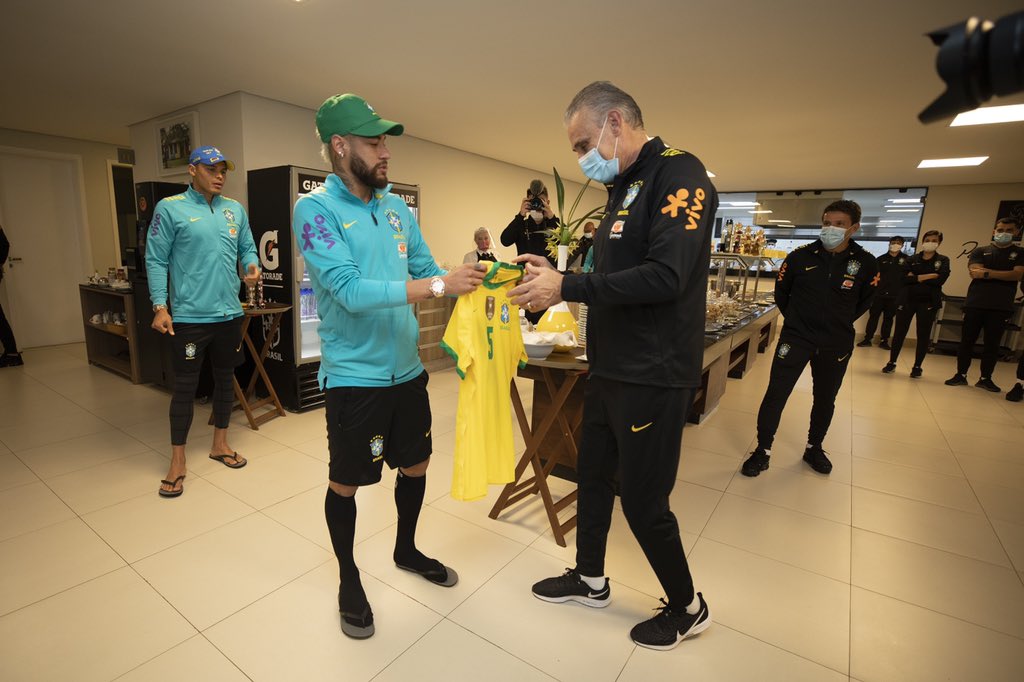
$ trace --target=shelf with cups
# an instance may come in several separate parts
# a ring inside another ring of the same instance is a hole
[[[135,314],[133,293],[132,289],[120,290],[90,285],[79,285],[87,355],[89,363],[121,374],[135,383],[141,383],[141,371],[138,359],[137,323]]]

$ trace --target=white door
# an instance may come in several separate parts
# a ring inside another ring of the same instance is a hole
[[[88,246],[83,243],[84,230],[78,164],[72,159],[46,157],[6,150],[0,153],[0,221],[11,244],[10,254],[3,281],[5,308],[20,349],[76,342],[84,340],[78,284],[86,279]]]

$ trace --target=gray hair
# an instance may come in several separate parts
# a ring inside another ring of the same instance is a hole
[[[480,236],[485,235],[490,239],[490,233],[487,227],[478,227],[474,232],[474,240]]]
[[[610,111],[614,109],[620,111],[625,122],[632,127],[638,129],[643,129],[644,125],[641,111],[635,100],[627,93],[608,81],[595,81],[581,89],[574,97],[565,112],[564,121],[566,125],[574,115],[583,110],[589,112],[597,123],[602,122]]]

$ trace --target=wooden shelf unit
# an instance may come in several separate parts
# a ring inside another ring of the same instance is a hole
[[[141,373],[138,360],[138,347],[136,335],[136,324],[133,294],[132,290],[117,290],[90,285],[79,285],[88,361],[92,364],[97,365],[126,376],[134,383],[141,383]],[[108,310],[115,313],[125,313],[126,325],[119,325],[91,322],[90,318],[96,314],[101,314]]]

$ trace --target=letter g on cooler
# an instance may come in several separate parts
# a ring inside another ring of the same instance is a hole
[[[278,268],[280,264],[278,244],[278,230],[271,230],[264,233],[260,238],[259,251],[260,260],[264,270],[274,271]]]

